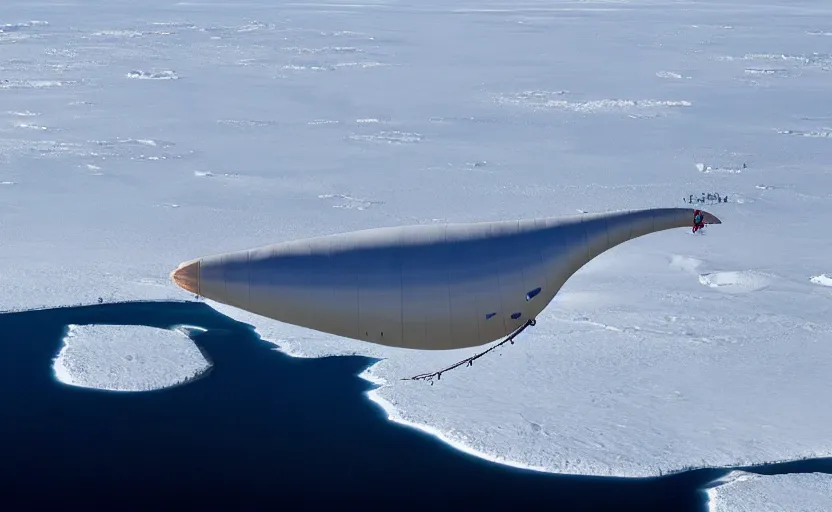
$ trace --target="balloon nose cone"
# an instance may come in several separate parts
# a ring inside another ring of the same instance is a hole
[[[176,285],[194,294],[199,295],[199,279],[200,263],[198,259],[180,264],[178,268],[171,273],[171,279]]]
[[[721,220],[712,214],[707,212],[702,211],[703,216],[703,220],[705,224],[722,224]]]

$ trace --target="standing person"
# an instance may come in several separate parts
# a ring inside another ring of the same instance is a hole
[[[696,209],[694,212],[694,216],[693,233],[697,233],[696,232],[704,227],[704,216],[700,210]]]

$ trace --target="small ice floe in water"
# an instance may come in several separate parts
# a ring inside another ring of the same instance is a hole
[[[615,98],[581,101],[567,101],[558,97],[567,94],[565,90],[552,92],[544,91],[529,91],[520,93],[498,95],[495,99],[496,103],[524,108],[569,111],[580,113],[605,113],[647,109],[652,110],[661,110],[682,107],[691,107],[692,103],[686,100],[632,99],[623,99]]]
[[[48,80],[11,80],[5,79],[0,81],[0,88],[9,89],[42,89],[58,87],[78,83],[74,81]]]
[[[216,174],[212,172],[208,171],[194,171],[194,176],[199,177],[204,177],[208,178],[215,177],[219,176],[227,178],[238,178],[240,175],[236,173],[228,173]]]
[[[780,130],[776,133],[783,135],[800,136],[810,138],[820,138],[824,139],[828,138],[832,138],[832,128],[825,128],[825,129],[805,131],[801,130],[789,130],[791,129]]]
[[[371,206],[384,204],[383,201],[368,200],[354,197],[344,194],[321,194],[317,198],[328,200],[339,200],[338,204],[333,205],[333,208],[346,209],[365,210]]]
[[[755,76],[779,76],[784,77],[789,76],[790,71],[786,69],[772,68],[746,68],[744,71],[745,74]]]
[[[408,144],[417,143],[423,140],[423,135],[413,132],[404,132],[395,130],[393,131],[383,131],[376,134],[364,135],[353,134],[348,137],[352,140],[367,142],[377,142],[397,145],[400,144]]]
[[[735,174],[739,174],[748,168],[746,163],[744,163],[738,167],[713,167],[709,165],[702,163],[696,163],[695,166],[698,171],[704,173],[718,173]]]
[[[148,139],[118,138],[105,140],[88,140],[89,143],[104,147],[113,147],[117,145],[136,145],[155,148],[159,147],[164,148],[169,148],[175,145],[173,142]]]
[[[165,388],[185,383],[197,378],[210,369],[211,364],[184,331],[140,326],[111,325],[70,325],[63,346],[54,361],[53,367],[58,380],[66,384],[81,387],[115,391],[147,391]]]
[[[337,120],[317,119],[315,120],[310,121],[306,124],[311,125],[322,125],[333,124],[337,124],[338,122]]]
[[[156,72],[152,72],[137,70],[133,70],[126,74],[127,77],[133,79],[165,80],[174,80],[179,79],[178,75],[172,70],[168,70]]]
[[[146,35],[146,33],[140,31],[132,30],[125,30],[111,29],[109,30],[103,30],[92,33],[91,36],[100,37],[128,38],[132,38],[139,37]]]
[[[221,119],[216,122],[220,124],[236,128],[257,128],[268,127],[277,125],[276,121],[260,120],[248,120],[226,119]],[[311,122],[308,124],[317,124],[312,122]]]
[[[821,275],[814,276],[810,278],[810,282],[823,286],[832,287],[832,274],[819,274]]]
[[[33,117],[41,115],[39,114],[41,113],[34,112],[28,111],[30,110],[26,110],[24,111],[10,111],[9,114],[19,117]]]
[[[335,64],[333,68],[362,69],[368,69],[380,67],[385,67],[389,65],[381,62],[371,61],[366,61],[364,62],[340,62]]]
[[[681,74],[676,72],[664,71],[656,72],[656,76],[660,78],[669,79],[678,79],[689,78],[691,77],[686,77]]]
[[[37,130],[44,131],[48,129],[46,126],[39,125],[28,123],[16,123],[15,125],[17,128],[33,130]]]
[[[362,53],[365,51],[357,47],[340,46],[330,47],[330,46],[318,48],[300,47],[294,46],[296,47],[285,47],[281,50],[288,52],[301,55],[309,55],[330,53],[333,54],[347,54]]]
[[[41,27],[50,25],[47,21],[37,20],[30,20],[32,21],[25,22],[5,24],[0,25],[0,33],[9,33],[18,32],[22,30],[31,28],[36,27]]]

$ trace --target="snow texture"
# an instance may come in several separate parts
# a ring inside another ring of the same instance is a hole
[[[832,475],[819,473],[787,474],[768,476],[735,471],[724,478],[728,483],[708,490],[709,508],[710,512],[827,512],[832,509]]]
[[[63,346],[53,364],[56,377],[63,383],[80,387],[117,391],[146,391],[165,388],[191,381],[210,369],[211,365],[201,352],[187,336],[186,331],[161,329],[143,326],[105,325],[70,325]]]
[[[562,473],[644,476],[690,467],[738,465],[832,454],[827,426],[832,422],[828,361],[832,360],[832,294],[813,277],[829,275],[832,137],[832,57],[828,54],[832,7],[827,1],[728,0],[709,4],[653,0],[609,2],[555,1],[379,1],[361,4],[197,1],[41,3],[13,0],[0,4],[0,66],[0,240],[0,310],[117,300],[190,298],[168,280],[169,271],[191,258],[298,238],[379,226],[524,218],[630,208],[684,206],[686,198],[715,193],[730,200],[706,207],[725,222],[696,234],[681,229],[649,235],[606,252],[579,272],[517,342],[443,376],[436,385],[400,379],[448,365],[477,351],[423,352],[390,349],[310,332],[217,305],[219,310],[255,325],[263,336],[294,355],[362,354],[383,359],[364,375],[382,386],[370,394],[394,420],[418,426],[465,450],[508,463]],[[198,372],[190,352],[144,375],[146,388],[183,379],[182,366]],[[129,353],[154,361],[162,344],[109,335]]]

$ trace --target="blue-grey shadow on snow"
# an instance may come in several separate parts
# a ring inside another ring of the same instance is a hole
[[[389,503],[392,508],[441,510],[473,507],[491,509],[543,506],[564,510],[702,510],[706,498],[699,489],[725,470],[704,470],[652,479],[591,478],[541,474],[492,464],[457,451],[432,437],[387,421],[382,411],[363,395],[373,386],[356,376],[374,361],[360,357],[294,359],[274,350],[274,346],[260,339],[251,328],[196,302],[135,302],[50,309],[0,314],[0,440],[0,508],[11,510],[45,505],[138,508],[142,506],[236,508],[339,508]],[[182,324],[199,326],[208,330],[191,337],[215,365],[208,376],[178,387],[144,393],[118,393],[65,386],[56,380],[51,367],[68,324],[141,325],[166,328]]]

